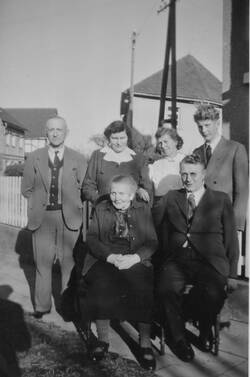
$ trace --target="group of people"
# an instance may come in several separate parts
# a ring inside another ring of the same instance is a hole
[[[32,230],[34,257],[36,268],[35,303],[34,318],[40,318],[51,310],[51,272],[53,263],[59,259],[62,276],[62,293],[66,288],[74,262],[73,257],[73,248],[79,236],[82,222],[82,204],[85,199],[92,203],[93,213],[86,239],[87,249],[81,273],[86,289],[80,301],[83,321],[96,321],[97,339],[89,344],[89,355],[94,359],[102,359],[109,349],[109,326],[111,320],[129,320],[138,324],[141,365],[147,369],[155,369],[155,359],[151,346],[151,324],[154,319],[155,307],[159,307],[162,322],[172,349],[181,360],[188,362],[194,358],[194,351],[185,334],[184,292],[188,283],[193,287],[190,293],[190,307],[198,320],[200,333],[199,338],[200,348],[204,351],[210,351],[210,337],[212,322],[223,306],[227,287],[235,285],[239,252],[238,236],[244,230],[248,192],[248,161],[246,151],[242,144],[227,140],[220,134],[220,112],[214,105],[201,103],[193,116],[205,143],[188,156],[181,152],[183,141],[171,124],[160,127],[156,134],[157,143],[153,161],[131,149],[131,130],[123,121],[114,121],[104,131],[108,144],[92,154],[85,174],[82,156],[63,144],[68,131],[65,119],[58,117],[49,119],[45,127],[49,146],[35,151],[27,157],[22,183],[22,193],[28,200],[28,228]]]

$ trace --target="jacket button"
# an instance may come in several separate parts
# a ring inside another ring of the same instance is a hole
[[[217,181],[212,182],[215,184],[217,184]]]
[[[190,237],[190,233],[187,233],[187,237],[189,238]]]

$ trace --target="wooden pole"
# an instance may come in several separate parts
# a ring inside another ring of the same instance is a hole
[[[168,78],[169,66],[169,60],[171,44],[171,40],[170,36],[171,32],[171,3],[169,9],[168,25],[166,38],[166,42],[165,55],[163,72],[162,77],[161,91],[160,104],[159,118],[158,127],[161,125],[161,121],[164,119],[165,115],[165,108],[166,94]]]
[[[176,0],[173,0],[171,4],[171,11],[172,9],[171,16],[171,68],[171,109],[172,107],[171,113],[171,117],[172,125],[175,129],[177,126],[177,112],[176,99],[177,95],[176,90],[177,92],[176,85]]]
[[[130,97],[129,110],[127,120],[127,124],[132,127],[133,127],[133,119],[134,99],[134,73],[135,57],[135,53],[136,39],[137,35],[136,31],[133,31],[131,39],[131,61],[130,80]]]

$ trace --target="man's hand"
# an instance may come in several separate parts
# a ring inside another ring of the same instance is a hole
[[[145,189],[141,188],[138,188],[137,191],[138,192],[136,192],[140,199],[141,199],[146,202],[149,202],[150,201],[150,197],[148,193]]]
[[[134,265],[140,262],[141,260],[139,255],[137,254],[131,254],[127,255],[122,255],[116,260],[115,265],[119,270],[128,269],[132,267]]]
[[[232,278],[228,278],[227,285],[228,293],[232,293],[233,292],[237,289],[238,285],[238,281],[237,280]]]

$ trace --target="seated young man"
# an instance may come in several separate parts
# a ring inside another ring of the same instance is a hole
[[[156,225],[161,225],[165,235],[165,241],[163,253],[165,257],[157,278],[157,293],[163,306],[164,318],[168,336],[170,336],[173,351],[182,361],[191,361],[194,357],[194,352],[185,335],[185,320],[183,310],[183,293],[187,283],[195,286],[200,294],[195,309],[199,324],[200,333],[199,338],[200,346],[203,351],[210,351],[209,335],[214,318],[223,306],[226,295],[225,287],[235,281],[230,279],[237,277],[238,245],[233,209],[229,197],[225,193],[209,189],[204,186],[205,168],[198,155],[188,155],[180,162],[180,173],[183,184],[183,189],[169,191],[154,209],[154,217]]]

